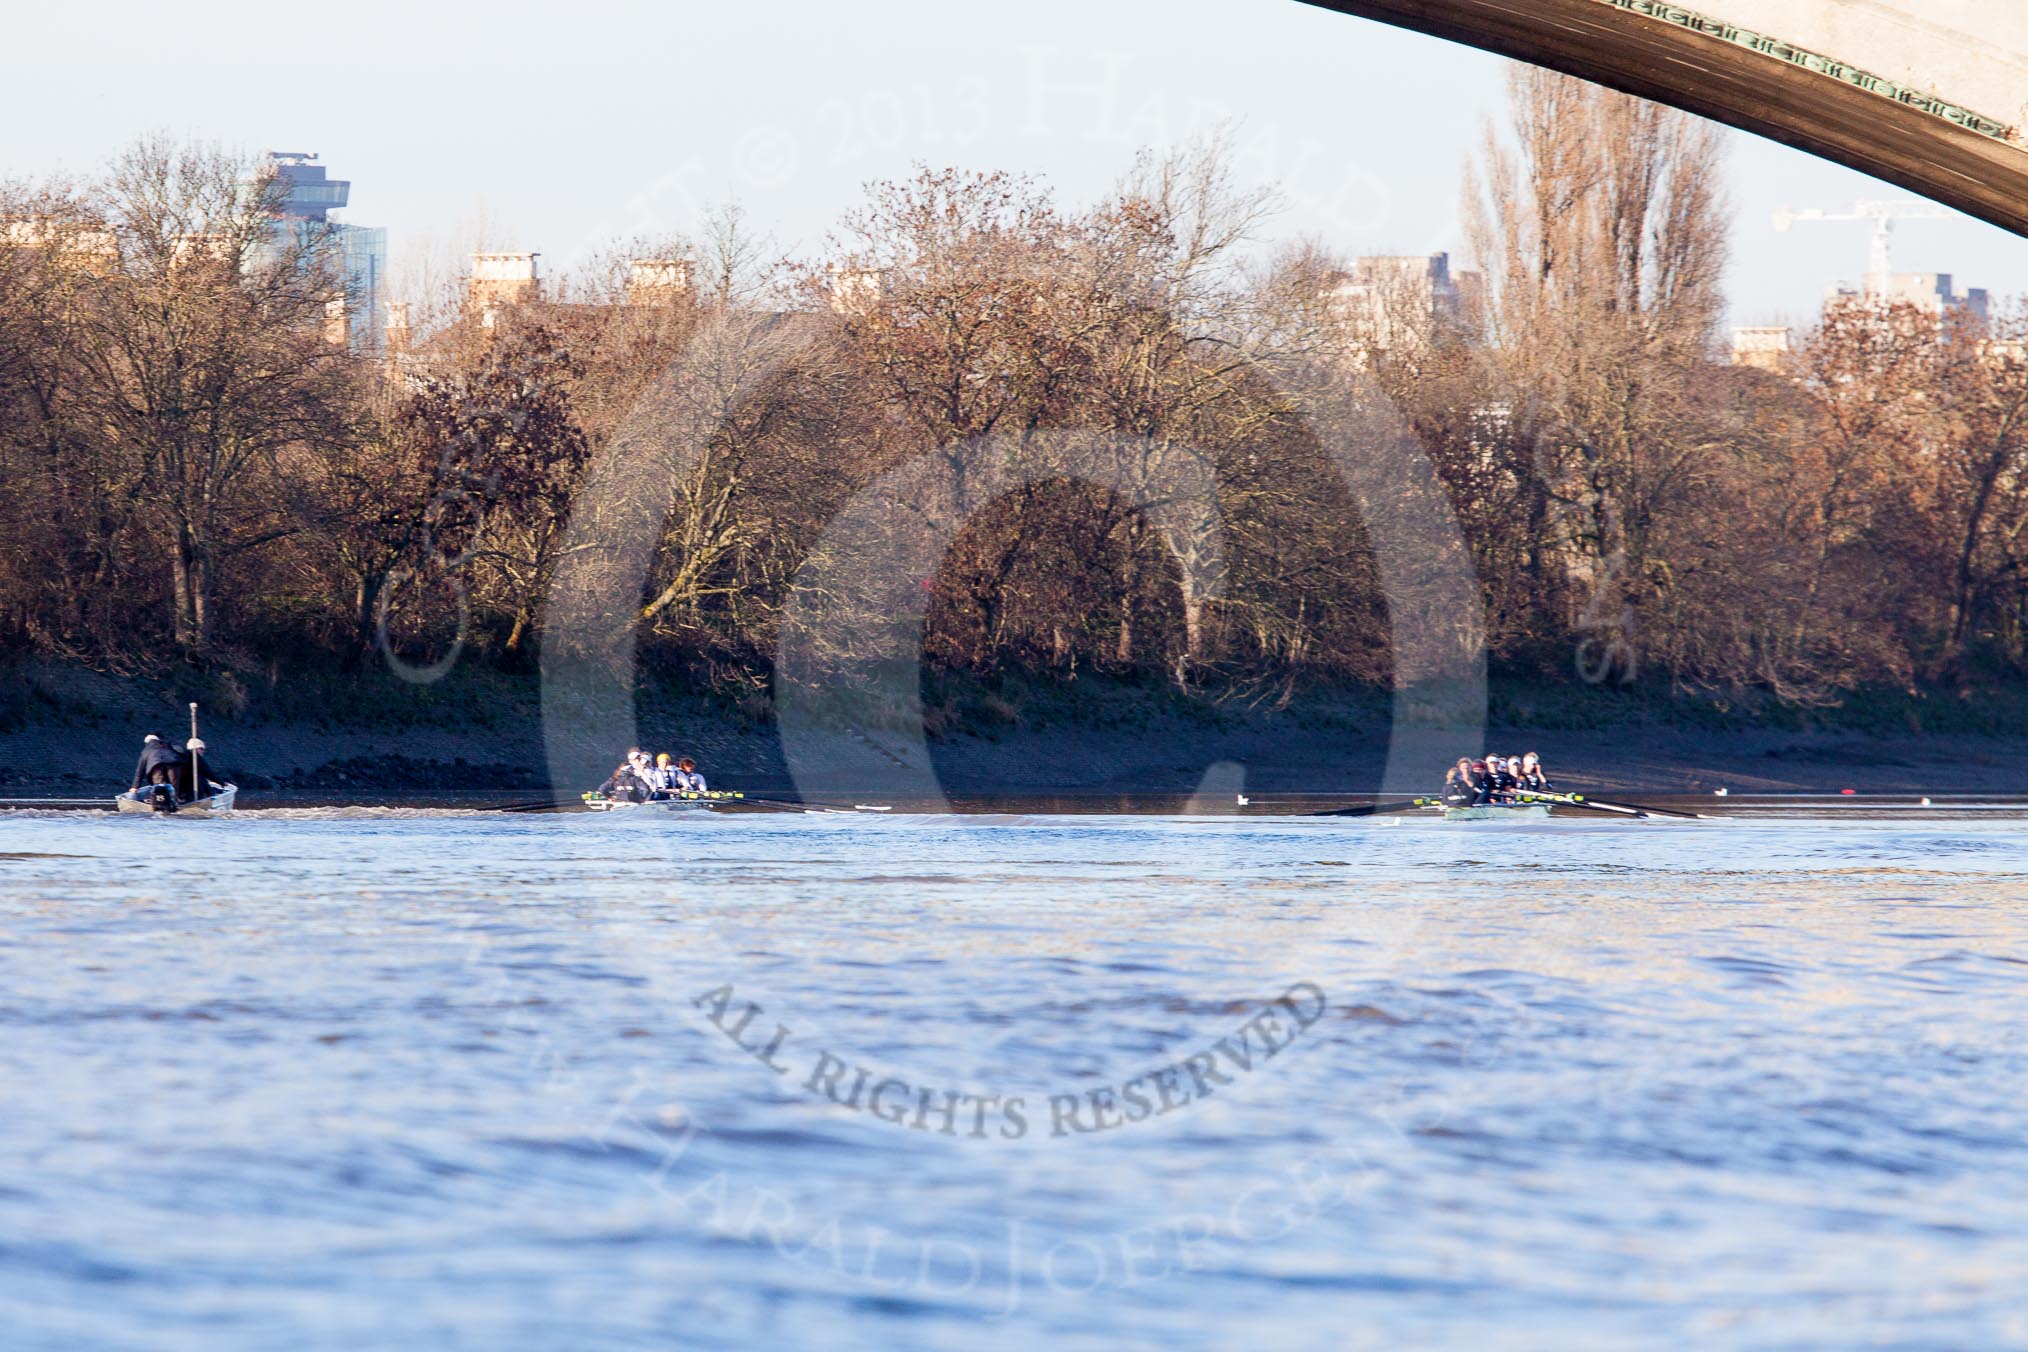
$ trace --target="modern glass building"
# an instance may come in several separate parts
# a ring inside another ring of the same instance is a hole
[[[358,350],[377,353],[384,346],[387,254],[386,230],[330,220],[328,213],[348,206],[350,181],[330,178],[315,153],[273,151],[268,154],[276,176],[287,189],[280,205],[279,229],[299,228],[310,223],[337,229],[347,277],[348,330],[350,343]]]

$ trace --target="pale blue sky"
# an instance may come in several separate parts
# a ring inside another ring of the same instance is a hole
[[[742,7],[583,0],[570,4],[288,3],[120,3],[16,8],[7,21],[6,81],[0,85],[0,175],[88,170],[136,132],[153,128],[258,149],[313,150],[354,185],[351,221],[388,226],[397,265],[426,245],[463,248],[479,227],[492,247],[541,249],[548,273],[607,238],[689,226],[703,205],[735,196],[791,250],[816,244],[868,179],[905,175],[914,160],[1038,171],[1074,202],[1102,191],[1141,145],[1176,145],[1232,120],[1247,175],[1280,183],[1289,201],[1280,231],[1321,235],[1350,252],[1463,251],[1457,220],[1460,170],[1500,97],[1502,61],[1471,50],[1283,0],[1046,0],[997,7],[889,0],[846,6],[798,0]],[[1736,323],[1809,316],[1828,282],[1864,272],[1867,236],[1861,225],[1814,225],[1777,235],[1768,219],[1777,205],[1841,207],[1859,196],[1903,196],[1895,189],[1756,138],[1734,134],[1730,169],[1739,218],[1731,289]],[[1955,272],[1961,284],[2028,293],[2028,243],[1963,217],[1900,227],[1895,269]]]

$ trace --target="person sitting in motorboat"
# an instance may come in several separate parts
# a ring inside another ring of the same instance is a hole
[[[677,762],[672,786],[677,792],[701,794],[708,792],[706,780],[696,769],[694,761],[686,755]]]
[[[145,785],[166,787],[169,793],[181,801],[189,801],[194,796],[190,791],[190,775],[189,756],[186,751],[175,747],[155,733],[145,735],[143,746],[129,791],[137,793]]]

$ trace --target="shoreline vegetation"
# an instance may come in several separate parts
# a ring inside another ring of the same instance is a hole
[[[1247,765],[1257,787],[1361,787],[1379,774],[1394,676],[1433,688],[1490,665],[1492,726],[1615,788],[1719,779],[1803,788],[1848,762],[1908,788],[2012,784],[2028,674],[2028,315],[1859,299],[1833,304],[1779,361],[1734,365],[1721,340],[1729,216],[1717,130],[1692,118],[1538,70],[1514,71],[1506,126],[1489,130],[1464,183],[1471,271],[1426,259],[1341,257],[1342,241],[1273,241],[1273,193],[1238,185],[1222,142],[1138,158],[1109,195],[1073,209],[1029,177],[941,168],[873,186],[820,250],[790,261],[732,205],[683,236],[629,240],[554,280],[519,253],[415,291],[389,319],[384,352],[352,342],[338,236],[279,214],[276,181],[217,149],[144,139],[91,180],[0,184],[0,735],[15,784],[123,758],[164,692],[202,701],[245,772],[283,783],[485,776],[514,788],[545,774],[535,672],[556,659],[643,685],[648,730],[728,773],[780,786],[779,691],[824,701],[842,736],[869,743],[920,685],[931,760],[950,785],[1166,787],[1217,758]]]
[[[584,784],[551,784],[538,676],[471,669],[424,687],[387,677],[341,678],[332,673],[252,693],[208,679],[114,677],[58,664],[0,672],[0,791],[92,795],[127,776],[141,732],[174,724],[191,697],[204,703],[207,738],[248,795],[306,795],[374,802],[405,792],[495,794],[503,799],[575,794]],[[1495,676],[1488,685],[1486,750],[1543,752],[1560,778],[1594,792],[1802,792],[2015,793],[2028,776],[2028,701],[1950,703],[1899,692],[1865,692],[1836,709],[1798,708],[1767,699],[1754,708],[1641,691],[1604,691]],[[1191,793],[1215,761],[1237,762],[1248,792],[1365,793],[1378,790],[1394,701],[1385,688],[1343,687],[1303,690],[1281,705],[1099,677],[1072,683],[931,678],[924,682],[922,743],[937,781],[947,793]],[[697,757],[716,783],[764,794],[794,790],[770,704],[680,682],[651,682],[637,692],[639,741]],[[835,729],[854,749],[908,753],[911,739],[901,726],[845,725]],[[561,747],[566,759],[609,760],[623,747]],[[855,788],[848,755],[832,789]]]

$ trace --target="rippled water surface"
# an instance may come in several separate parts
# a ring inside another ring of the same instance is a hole
[[[1377,820],[751,814],[661,819],[302,810],[203,823],[86,815],[0,815],[0,1075],[0,1341],[10,1348],[603,1348],[685,1346],[1656,1347],[2002,1346],[2028,1343],[2027,824],[2006,813],[1487,826]]]

